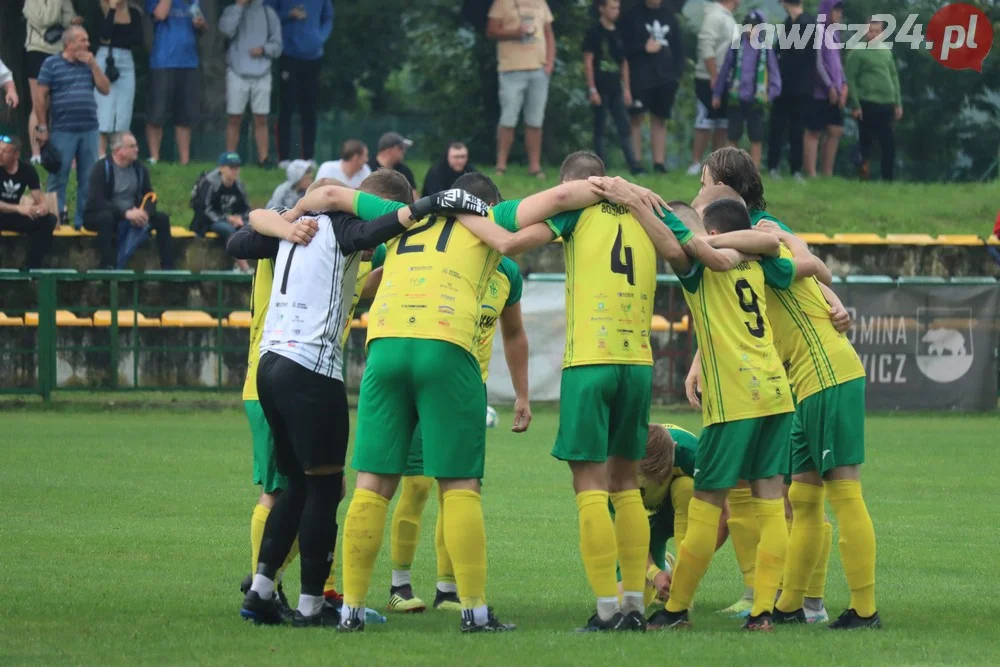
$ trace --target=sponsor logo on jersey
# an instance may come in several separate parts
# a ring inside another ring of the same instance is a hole
[[[410,285],[416,286],[423,285],[426,281],[425,277],[415,277],[410,279]]]
[[[444,314],[454,314],[455,311],[453,307],[445,305],[440,305],[438,308],[438,312]]]
[[[437,324],[441,327],[444,328],[450,328],[451,324],[449,322],[442,320],[438,320]]]
[[[598,331],[598,336],[605,337],[608,335],[608,331],[606,327],[602,325]]]

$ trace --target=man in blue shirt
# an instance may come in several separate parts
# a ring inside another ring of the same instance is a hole
[[[283,51],[279,63],[280,76],[279,81],[280,104],[277,142],[280,166],[283,170],[289,161],[297,157],[307,160],[313,160],[316,136],[317,118],[317,96],[319,85],[319,72],[325,44],[332,32],[334,12],[331,0],[266,0],[267,5],[273,8],[278,14],[282,24]],[[291,120],[297,106],[300,114],[302,131],[299,155],[292,154]]]
[[[150,164],[159,162],[164,123],[170,114],[173,118],[179,162],[186,165],[190,158],[191,125],[198,119],[200,96],[199,62],[196,33],[207,25],[197,0],[146,0],[146,9],[154,24],[154,36],[150,59],[150,93],[146,119],[146,131],[150,154]]]
[[[74,160],[77,167],[77,202],[74,219],[74,228],[81,228],[87,199],[89,171],[97,158],[99,129],[94,88],[106,96],[110,90],[110,82],[91,52],[88,34],[81,26],[70,26],[63,34],[64,49],[62,53],[51,56],[44,61],[37,79],[37,92],[34,107],[39,123],[35,128],[40,145],[51,141],[61,157],[61,166],[58,172],[50,175],[46,191],[57,193],[59,211],[66,211],[66,189]]]

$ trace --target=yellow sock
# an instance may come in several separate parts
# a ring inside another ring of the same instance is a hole
[[[336,592],[336,578],[337,556],[337,552],[335,548],[331,565],[330,573],[327,579],[324,583],[324,594],[332,592]]]
[[[485,528],[480,494],[471,490],[458,489],[444,492],[444,534],[447,550],[452,559],[462,609],[472,609],[486,605],[485,595],[487,568]]]
[[[688,530],[683,542],[678,549],[678,558],[675,566],[669,598],[666,607],[667,611],[676,612],[685,610],[689,608],[697,586],[707,570],[715,551],[718,532],[718,525],[721,518],[722,509],[694,497],[688,507]]]
[[[444,540],[444,507],[443,494],[438,486],[438,512],[435,530],[435,544],[437,568],[437,583],[455,583],[455,577],[453,565]]]
[[[832,549],[833,527],[829,521],[824,521],[823,531],[823,540],[819,559],[810,578],[806,593],[806,598],[821,599],[825,598],[825,588],[826,584],[829,560]]]
[[[614,525],[608,510],[609,493],[602,491],[585,491],[576,495],[580,536],[580,549],[585,571],[590,585],[597,598],[617,598],[618,594],[616,571],[618,556]]]
[[[837,518],[841,558],[850,591],[851,606],[861,617],[868,617],[876,613],[875,594],[875,571],[876,549],[874,528],[863,498],[860,481],[851,480],[839,480],[826,483],[826,494]]]
[[[682,543],[687,532],[688,520],[688,508],[694,492],[694,486],[693,478],[685,476],[675,478],[671,483],[670,491],[674,512],[674,540],[675,550]]]
[[[782,594],[776,605],[781,611],[790,612],[802,608],[810,578],[817,566],[822,550],[824,515],[824,490],[822,486],[815,486],[793,481],[788,492],[788,497],[792,507],[794,521],[788,541],[782,584]]]
[[[373,569],[382,541],[389,500],[372,491],[364,489],[355,489],[344,522],[343,557],[344,603],[354,609],[360,609],[364,607]]]
[[[646,608],[642,601],[646,580],[647,561],[649,552],[650,530],[648,515],[644,507],[641,494],[638,488],[610,494],[610,498],[615,510],[614,529],[618,554],[618,562],[621,574],[624,596],[623,608],[626,612],[634,610],[641,613]]]
[[[276,581],[281,581],[284,573],[288,567],[299,553],[299,542],[297,536],[290,549],[289,553],[281,567],[278,570],[276,574]]]
[[[434,482],[433,478],[421,476],[406,476],[402,478],[400,497],[393,513],[390,533],[391,543],[392,570],[409,570],[413,562],[419,538],[422,514]]]
[[[760,529],[760,539],[756,555],[754,589],[754,599],[751,615],[756,616],[762,613],[773,611],[777,591],[781,582],[788,546],[788,534],[786,525],[783,499],[766,500],[755,498],[754,505]]]
[[[257,504],[254,508],[252,515],[250,531],[251,551],[251,574],[256,573],[266,520],[270,512],[270,509],[261,504]]]
[[[730,490],[728,495],[729,513],[727,524],[738,563],[743,576],[744,586],[751,590],[754,586],[754,569],[756,561],[757,546],[760,539],[760,530],[754,508],[752,495],[750,488],[735,488]]]

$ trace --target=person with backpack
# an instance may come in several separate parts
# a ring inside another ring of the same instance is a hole
[[[164,270],[174,269],[174,263],[170,220],[167,214],[156,209],[155,195],[148,170],[138,159],[138,142],[130,132],[112,134],[110,142],[111,155],[98,161],[91,170],[89,180],[89,194],[83,218],[83,227],[98,234],[97,240],[100,252],[100,267],[106,269],[124,269],[128,261],[141,244],[155,231],[161,266]]]
[[[737,145],[743,134],[744,124],[751,144],[750,155],[759,169],[761,163],[765,116],[768,108],[781,91],[782,82],[776,54],[773,49],[762,46],[761,26],[767,21],[759,10],[753,10],[746,16],[746,23],[752,27],[749,33],[743,33],[739,48],[729,50],[717,76],[711,102],[713,109],[722,109],[724,100],[728,99],[728,139],[733,146]]]
[[[194,210],[194,216],[190,228],[201,237],[210,232],[215,232],[224,244],[231,234],[247,223],[251,207],[249,198],[245,185],[239,178],[241,163],[240,154],[233,152],[225,152],[220,155],[217,168],[209,172],[200,174],[192,191],[191,206]],[[249,273],[249,264],[244,260],[237,260],[238,269]]]

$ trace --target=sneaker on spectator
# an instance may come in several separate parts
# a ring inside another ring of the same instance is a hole
[[[806,180],[801,173],[797,172],[793,175],[793,180],[798,183],[802,184],[806,184]]]
[[[33,155],[30,159],[30,164],[33,165],[40,165],[41,163],[41,156],[39,155]]]
[[[289,160],[283,160],[278,163],[278,168],[285,171],[290,164],[292,162]]]
[[[769,178],[776,180],[781,180],[782,177],[778,169],[771,169],[768,173]]]
[[[152,166],[157,165],[158,161],[157,159],[153,157],[149,157],[147,160],[148,165]]]
[[[702,171],[702,165],[700,161],[696,161],[691,164],[685,173],[689,176],[699,176]]]

